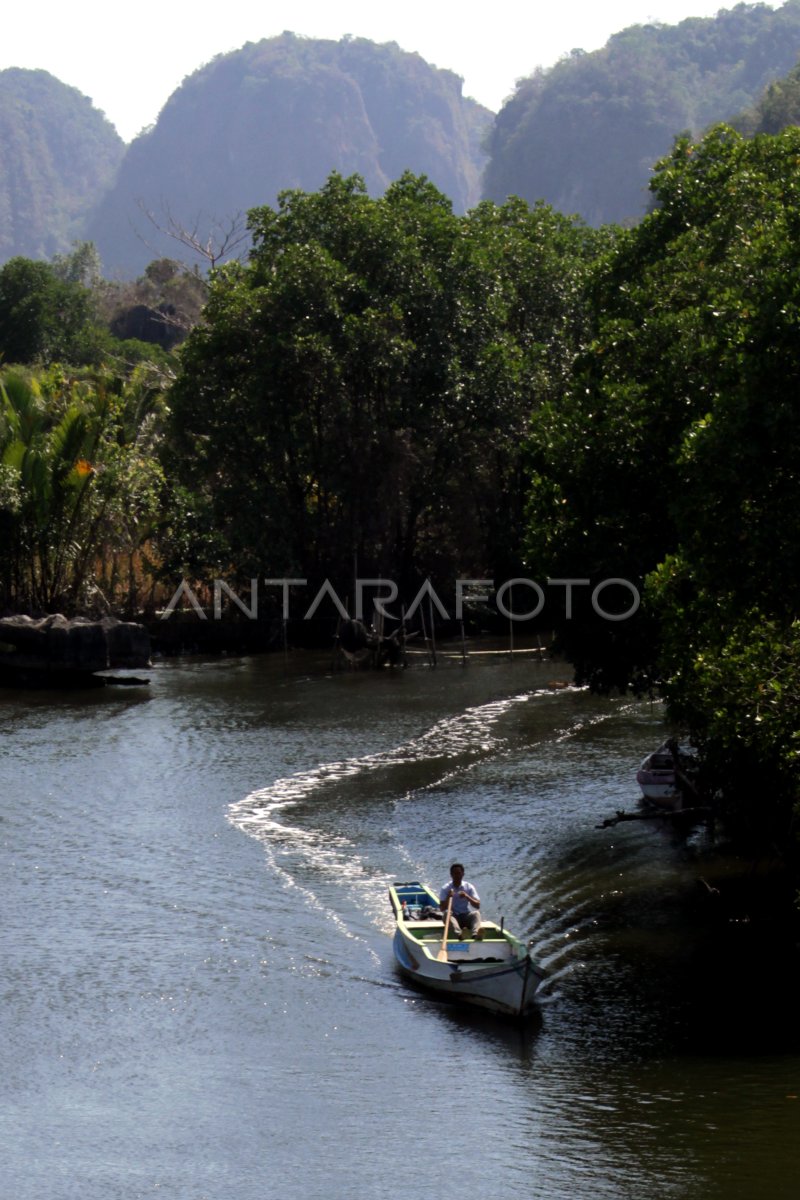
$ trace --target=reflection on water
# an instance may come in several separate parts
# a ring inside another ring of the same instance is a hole
[[[662,733],[658,708],[546,687],[552,667],[499,658],[429,670],[328,675],[319,659],[165,663],[152,671],[150,688],[67,696],[0,694],[0,842],[4,878],[2,1104],[5,1193],[21,1200],[152,1196],[208,1198],[395,1196],[399,1186],[434,1195],[460,1181],[475,1200],[647,1196],[780,1200],[796,1194],[800,1075],[791,998],[793,961],[758,921],[713,908],[698,880],[702,833],[687,841],[645,822],[598,830],[602,818],[637,802],[632,772]],[[417,876],[439,887],[454,856],[465,862],[487,912],[533,943],[548,972],[537,1017],[521,1027],[442,1003],[412,989],[393,968],[387,885]]]

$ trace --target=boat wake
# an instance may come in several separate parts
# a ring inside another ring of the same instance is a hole
[[[519,753],[519,738],[504,736],[500,723],[507,713],[532,701],[563,696],[565,689],[537,688],[474,707],[435,723],[425,732],[388,749],[328,762],[275,780],[230,806],[228,817],[233,826],[262,844],[270,873],[284,890],[287,904],[301,904],[337,928],[343,937],[360,942],[374,963],[381,959],[372,946],[375,930],[389,934],[394,926],[386,900],[386,888],[398,878],[428,878],[431,867],[429,858],[421,859],[419,830],[432,802],[441,816],[440,798],[429,796],[488,760]],[[543,988],[546,995],[564,975],[581,969],[581,948],[592,934],[593,923],[585,870],[578,866],[574,879],[555,880],[546,854],[539,863],[532,854],[519,916],[551,978]],[[545,743],[562,745],[596,723],[618,715],[620,708],[598,717],[575,713],[575,721],[553,728]],[[413,805],[419,818],[402,820]]]
[[[554,695],[549,689],[535,689],[471,708],[437,722],[422,734],[390,749],[322,764],[275,781],[230,806],[229,821],[241,831],[263,843],[269,866],[288,892],[339,925],[346,937],[355,936],[341,917],[318,899],[320,877],[345,887],[352,902],[386,933],[390,925],[384,890],[395,876],[374,867],[369,859],[369,850],[344,833],[321,827],[320,820],[344,791],[369,776],[375,777],[375,791],[381,776],[387,776],[383,790],[395,798],[410,794],[402,786],[402,768],[414,767],[412,792],[419,792],[438,785],[506,747],[506,740],[497,733],[497,724],[508,711],[537,697]],[[395,847],[394,871],[416,869],[402,847]]]

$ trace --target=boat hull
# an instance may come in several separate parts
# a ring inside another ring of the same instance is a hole
[[[491,922],[484,922],[485,940],[448,940],[446,962],[439,959],[444,929],[443,922],[410,920],[405,917],[395,889],[422,885],[396,885],[389,892],[398,922],[392,945],[398,968],[408,980],[444,998],[506,1016],[523,1017],[533,1009],[535,994],[545,975],[524,944]]]
[[[672,808],[680,803],[681,797],[675,781],[674,775],[670,778],[653,778],[651,774],[640,771],[636,776],[644,799],[660,806]]]
[[[645,801],[657,807],[669,810],[676,810],[682,807],[683,799],[677,776],[675,761],[666,744],[645,757],[635,775]]]
[[[680,746],[675,739],[670,739],[643,759],[636,773],[636,779],[641,791],[644,805],[649,808],[651,817],[674,818],[674,828],[684,834],[706,814],[709,820],[713,810],[711,801],[706,791],[706,782],[703,778],[701,761],[698,754],[691,746]]]
[[[521,1017],[532,1010],[536,991],[544,975],[528,956],[510,966],[499,964],[480,969],[464,967],[450,961],[440,964],[421,962],[413,950],[409,949],[401,933],[397,930],[394,941],[395,959],[404,976],[420,986],[454,1001],[503,1015]]]

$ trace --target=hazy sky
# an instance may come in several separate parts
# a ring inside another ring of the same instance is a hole
[[[375,0],[301,0],[280,4],[263,0],[228,0],[212,5],[203,0],[137,0],[129,4],[112,4],[107,0],[10,0],[4,6],[0,40],[0,68],[15,66],[46,69],[63,81],[78,88],[104,111],[126,141],[155,120],[162,106],[182,79],[214,56],[286,30],[313,37],[338,38],[347,33],[380,41],[395,41],[404,49],[418,52],[432,64],[452,70],[464,78],[464,92],[496,111],[519,79],[539,65],[550,65],[573,48],[591,50],[603,45],[609,35],[633,23],[675,23],[688,16],[707,16],[732,5],[715,0],[482,0],[396,0],[392,4]]]

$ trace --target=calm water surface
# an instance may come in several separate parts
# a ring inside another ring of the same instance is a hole
[[[800,1194],[800,1071],[793,962],[771,950],[744,910],[709,919],[709,898],[696,879],[711,872],[700,835],[683,842],[652,822],[597,829],[602,818],[636,805],[634,767],[663,734],[658,709],[545,688],[555,668],[501,656],[393,673],[328,673],[325,661],[297,657],[162,664],[152,670],[150,688],[61,697],[0,692],[0,857],[3,881],[0,1196],[15,1200],[111,1200],[158,1196],[178,1200],[439,1196],[457,1187],[474,1200],[676,1197],[685,1200],[792,1200]],[[463,860],[489,914],[531,939],[548,971],[538,1019],[522,1029],[425,998],[401,981],[393,967],[387,885],[415,877],[440,885],[454,856]]]

